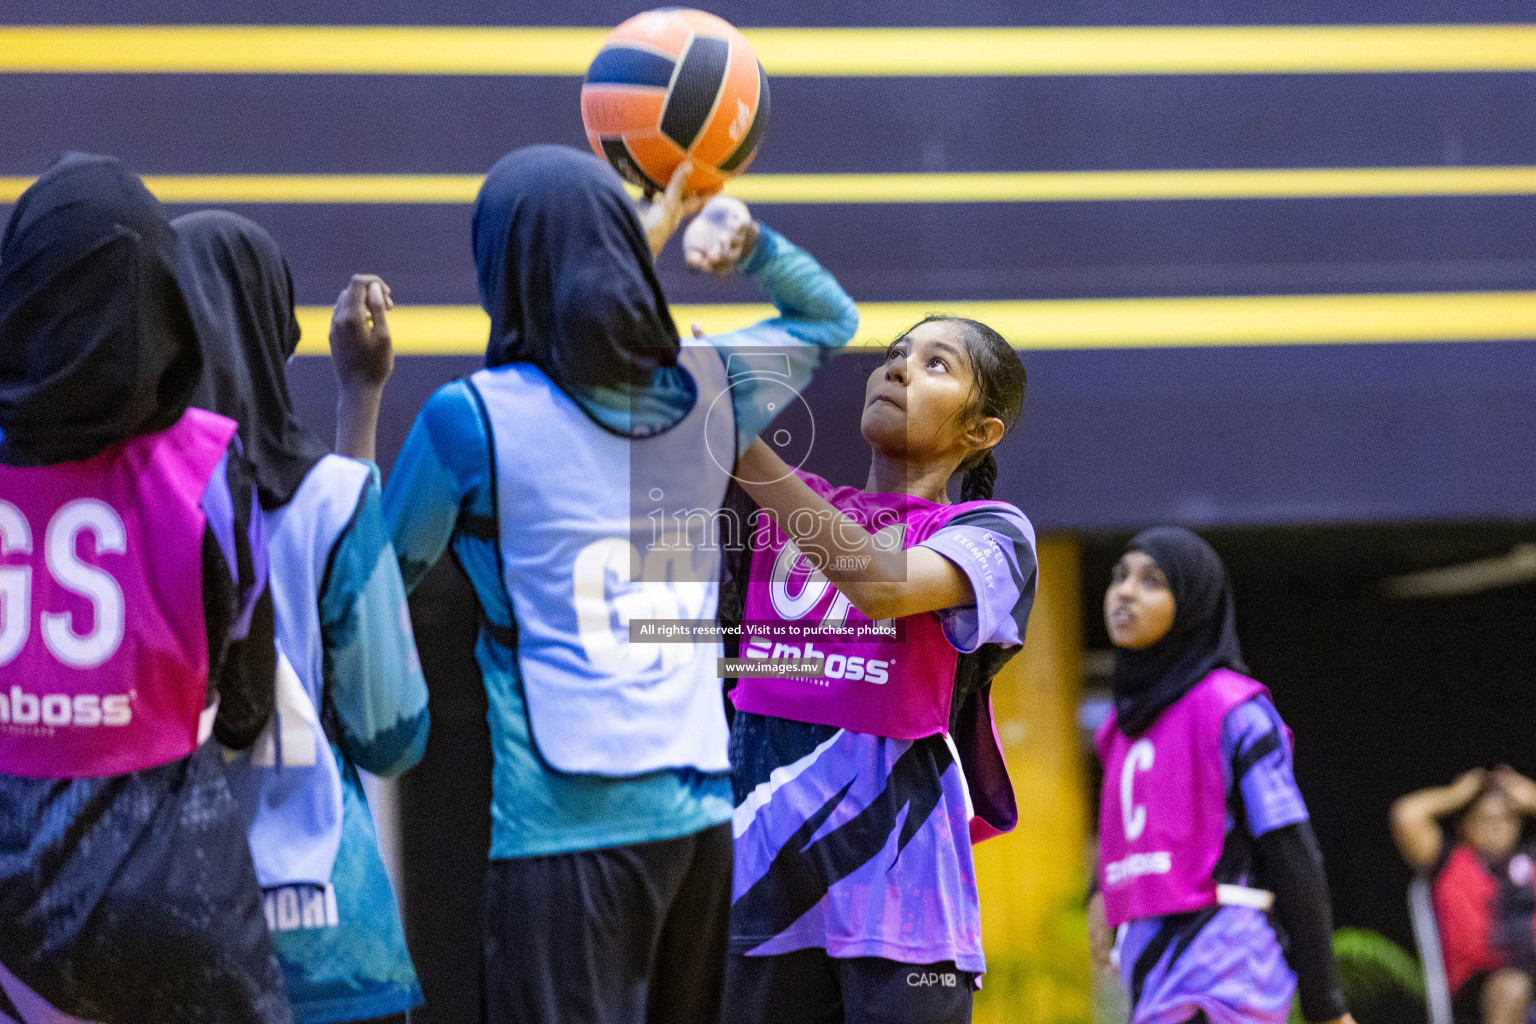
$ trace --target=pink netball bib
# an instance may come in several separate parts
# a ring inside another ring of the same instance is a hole
[[[1225,775],[1221,761],[1221,735],[1227,712],[1253,697],[1270,693],[1262,684],[1227,669],[1217,669],[1168,708],[1144,734],[1133,739],[1120,732],[1113,712],[1095,737],[1105,772],[1100,811],[1100,886],[1111,927],[1132,920],[1186,912],[1217,903],[1217,884],[1212,875],[1224,846],[1226,815]]]
[[[237,429],[232,420],[191,408],[176,425],[160,433],[138,437],[85,461],[33,468],[0,466],[0,772],[29,777],[74,778],[123,774],[184,758],[196,749],[199,717],[206,701],[208,654],[202,592],[202,495]]]
[[[945,636],[938,614],[929,613],[873,624],[809,564],[776,523],[764,515],[757,530],[744,609],[741,657],[765,659],[823,659],[820,678],[743,675],[729,696],[739,710],[896,739],[914,739],[949,733],[958,653]],[[906,495],[872,494],[850,487],[835,488],[816,475],[798,473],[808,485],[878,538],[905,549],[922,543],[963,512],[999,503],[977,502],[942,505]],[[960,757],[978,814],[971,832],[977,840],[1011,829],[1017,818],[1010,784],[991,716],[990,694],[986,690],[973,698],[975,714],[956,733]],[[806,628],[822,627],[820,637],[803,638]]]
[[[775,522],[764,515],[758,525],[743,616],[742,657],[766,659],[825,659],[821,679],[742,676],[731,697],[738,709],[899,739],[915,739],[948,731],[957,653],[944,635],[938,615],[930,613],[880,624],[895,633],[883,636],[829,581],[811,566]],[[961,513],[986,503],[940,505],[906,495],[870,494],[851,487],[833,488],[821,477],[799,473],[812,488],[878,538],[904,549],[921,543]],[[819,627],[828,635],[839,628],[850,631],[848,638],[799,639],[804,630]]]

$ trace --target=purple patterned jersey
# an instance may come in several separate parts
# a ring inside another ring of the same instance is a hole
[[[740,711],[733,722],[731,756],[737,805],[734,817],[735,849],[731,949],[741,954],[768,955],[818,947],[837,957],[879,957],[907,963],[955,962],[960,970],[981,973],[985,968],[980,939],[979,909],[969,835],[970,800],[955,748],[947,735],[900,740]],[[942,612],[944,638],[965,656],[987,645],[1015,649],[1022,641],[1035,589],[1036,563],[1033,530],[1020,512],[989,507],[960,515],[923,543],[955,563],[971,581],[977,604]],[[1001,549],[1007,569],[999,572],[992,558]]]

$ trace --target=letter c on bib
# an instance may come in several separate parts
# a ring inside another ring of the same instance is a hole
[[[1148,739],[1141,739],[1131,746],[1123,763],[1120,782],[1121,806],[1125,840],[1132,841],[1138,839],[1144,832],[1147,822],[1146,806],[1134,803],[1134,778],[1136,773],[1150,771],[1154,763],[1154,746]]]

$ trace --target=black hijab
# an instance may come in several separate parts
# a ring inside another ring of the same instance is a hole
[[[526,361],[538,367],[574,400],[590,389],[649,385],[657,368],[675,365],[680,342],[636,211],[616,172],[593,155],[562,146],[540,145],[516,150],[495,163],[480,189],[473,212],[472,237],[482,304],[492,320],[486,366]]]
[[[230,212],[211,210],[185,215],[172,222],[180,245],[177,274],[204,350],[204,370],[193,403],[236,420],[246,458],[252,463],[261,506],[269,511],[286,505],[312,467],[329,452],[327,445],[295,417],[284,365],[299,344],[300,330],[294,311],[294,292],[290,270],[274,239],[256,223]]]
[[[1113,696],[1119,729],[1128,736],[1137,736],[1153,724],[1156,718],[1213,670],[1223,667],[1246,674],[1236,630],[1234,603],[1229,579],[1220,557],[1208,543],[1188,529],[1162,526],[1142,531],[1126,546],[1126,552],[1139,551],[1151,556],[1166,577],[1175,602],[1175,618],[1166,636],[1146,650],[1116,649],[1113,680]]]
[[[193,324],[175,277],[175,237],[162,208],[138,178],[113,158],[70,153],[51,166],[18,200],[0,240],[0,462],[21,467],[83,460],[132,437],[168,428],[185,413],[203,363]]]

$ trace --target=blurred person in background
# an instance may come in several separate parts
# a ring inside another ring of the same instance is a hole
[[[1306,1022],[1354,1022],[1346,1011],[1333,956],[1331,904],[1321,854],[1293,773],[1291,737],[1265,687],[1248,676],[1238,640],[1230,581],[1221,559],[1206,541],[1184,528],[1162,526],[1133,537],[1115,568],[1103,601],[1106,623],[1115,651],[1112,713],[1095,737],[1106,772],[1101,796],[1099,890],[1089,902],[1090,943],[1100,965],[1116,963],[1131,1003],[1131,1024],[1286,1024],[1294,995]]]
[[[1536,957],[1536,876],[1531,845],[1522,843],[1523,817],[1536,814],[1536,784],[1505,765],[1494,770],[1472,769],[1447,786],[1424,789],[1399,798],[1391,810],[1392,834],[1407,864],[1433,877],[1432,893],[1442,952],[1455,1016],[1495,1024],[1518,1024],[1525,1021],[1532,1005]],[[1439,819],[1455,815],[1454,841],[1448,843]]]

